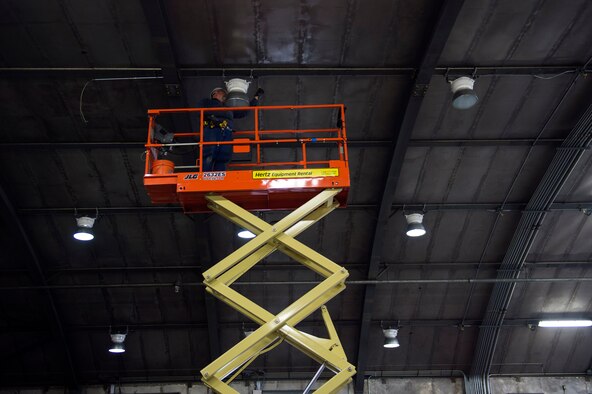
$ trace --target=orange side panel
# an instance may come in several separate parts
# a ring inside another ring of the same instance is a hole
[[[335,197],[342,207],[346,206],[350,183],[348,169],[343,162],[337,161],[331,163],[331,168],[338,168],[338,176],[265,179],[254,179],[253,170],[242,171],[179,173],[168,175],[145,175],[144,183],[150,197],[155,204],[180,203],[183,207],[186,213],[208,212],[205,194],[214,193],[220,194],[248,210],[272,210],[293,209],[297,208],[326,188],[340,188],[344,189]]]

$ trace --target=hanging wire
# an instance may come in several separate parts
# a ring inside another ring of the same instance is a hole
[[[84,85],[81,91],[79,101],[79,112],[82,120],[86,125],[88,122],[84,115],[83,110],[83,98],[85,91],[87,87],[91,82],[102,81],[108,81],[131,80],[136,80],[159,79],[163,79],[163,76],[149,76],[145,77],[130,77],[108,78],[96,78],[88,80]]]
[[[534,79],[535,78],[546,80],[554,79],[555,78],[563,75],[573,73],[578,71],[576,70],[567,70],[560,73],[546,77],[547,76],[537,75],[533,75]]]

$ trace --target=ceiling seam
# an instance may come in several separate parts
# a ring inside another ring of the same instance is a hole
[[[412,133],[425,93],[428,87],[436,65],[463,4],[462,0],[454,1],[450,0],[443,3],[433,30],[427,40],[418,71],[415,76],[413,84],[401,123],[395,126],[396,130],[391,160],[379,210],[371,250],[367,278],[372,279],[377,275],[382,259],[384,236],[384,231],[388,223],[397,182],[399,178],[408,143]],[[355,393],[362,393],[364,389],[365,373],[368,360],[367,345],[370,334],[370,322],[375,294],[375,286],[366,286],[363,301],[358,353],[357,362],[357,373],[355,381]]]

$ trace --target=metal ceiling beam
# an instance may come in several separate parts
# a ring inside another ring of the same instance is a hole
[[[489,146],[556,146],[562,143],[562,139],[553,138],[545,139],[517,138],[495,139],[460,139],[418,139],[409,141],[409,146],[418,147],[443,147],[448,146],[452,147]],[[12,142],[0,143],[0,149],[20,149],[25,150],[48,149],[145,149],[145,141],[129,142],[121,142],[113,141],[111,142]],[[384,148],[389,146],[393,142],[386,140],[348,140],[348,147],[353,148]],[[317,147],[325,149],[326,143],[318,143],[308,146],[308,150]],[[272,149],[276,147],[272,145],[265,149]]]
[[[0,184],[0,213],[5,217],[6,223],[22,241],[30,257],[31,258],[25,260],[30,277],[34,283],[40,286],[39,290],[43,296],[44,305],[48,310],[47,314],[49,319],[49,323],[54,334],[61,342],[67,369],[65,372],[66,379],[65,384],[74,388],[78,386],[78,378],[72,357],[71,349],[63,328],[63,323],[54,298],[52,291],[46,287],[48,283],[40,260],[11,202],[4,190]]]
[[[409,94],[409,98],[400,124],[395,126],[395,136],[393,149],[384,189],[382,195],[371,249],[367,279],[372,280],[377,278],[383,258],[382,253],[386,231],[391,213],[396,187],[409,143],[410,138],[422,104],[439,59],[464,2],[464,0],[445,0],[440,8],[435,26],[431,34],[427,39],[420,65],[415,74]],[[362,309],[360,333],[358,337],[357,366],[357,373],[355,381],[355,394],[362,394],[364,390],[364,383],[370,350],[368,346],[370,334],[370,325],[375,297],[375,285],[367,285],[365,289]]]
[[[410,202],[408,203],[393,203],[390,208],[391,216],[397,211],[408,210],[429,212],[434,211],[486,211],[498,213],[499,212],[522,212],[526,210],[527,203],[424,203]],[[183,213],[182,207],[170,206],[143,206],[139,207],[82,207],[76,208],[76,212],[93,214],[97,212],[101,215],[151,214],[178,213]],[[588,215],[592,212],[592,201],[583,201],[581,202],[563,202],[551,204],[545,212],[564,211],[578,211]],[[73,215],[75,211],[75,207],[61,207],[59,208],[22,208],[18,209],[18,215]],[[348,204],[345,209],[350,210],[373,210],[379,207],[377,204]]]
[[[387,323],[396,323],[398,327],[455,327],[460,329],[471,328],[479,328],[482,324],[482,320],[472,319],[466,319],[464,320],[460,317],[456,319],[418,319],[389,321],[373,319],[371,323],[376,326]],[[151,330],[168,330],[207,329],[207,323],[203,322],[189,322],[163,322],[126,324],[126,326],[130,331]],[[8,326],[0,327],[0,333],[46,332],[45,328],[41,326],[23,325],[12,325]],[[72,325],[65,327],[67,332],[88,331],[93,331],[104,332],[110,329],[111,325],[91,324],[84,325]],[[529,328],[529,324],[537,324],[540,319],[526,318],[513,318],[504,320],[503,328],[510,328],[520,327]],[[244,321],[229,321],[220,323],[221,328],[231,329],[233,328],[242,329],[246,326]],[[306,320],[298,324],[301,327],[324,327],[324,320]],[[359,320],[335,320],[333,321],[337,326],[346,327],[350,327],[359,325]]]
[[[383,76],[412,75],[418,70],[413,67],[319,67],[312,66],[306,67],[296,66],[272,67],[243,65],[227,67],[207,67],[177,66],[178,76],[183,77],[234,76],[252,76],[256,77],[273,76]],[[106,67],[102,68],[98,67],[0,67],[0,78],[83,78],[87,79],[102,77],[150,77],[161,76],[165,74],[166,67]],[[550,76],[571,73],[583,73],[592,71],[583,65],[559,65],[553,66],[543,65],[521,66],[488,65],[482,66],[466,65],[456,66],[439,65],[434,68],[434,74],[445,76],[469,75],[482,76]],[[144,0],[150,8],[155,6],[156,1]],[[165,47],[164,55],[170,58]]]
[[[178,273],[188,271],[195,273],[206,270],[203,265],[189,265],[185,266],[171,265],[164,265],[162,266],[124,266],[50,269],[45,270],[52,280],[61,275],[92,274],[98,274],[103,272],[120,273],[131,275],[136,272],[171,272]],[[427,262],[424,261],[420,262],[383,262],[385,268],[382,272],[393,270],[404,270],[413,267],[427,267],[431,268],[454,267],[468,268],[475,266],[490,267],[487,269],[497,269],[502,261],[435,261]],[[575,266],[583,266],[592,265],[592,261],[541,261],[528,261],[523,264],[532,268],[541,268]],[[279,263],[271,262],[256,265],[252,270],[283,270],[287,269],[294,270],[304,269],[301,264],[293,263]],[[367,263],[346,263],[342,262],[337,264],[344,266],[347,270],[367,270]],[[23,269],[0,269],[0,275],[11,275],[15,276],[28,274],[28,271]]]
[[[520,220],[498,272],[498,279],[508,279],[508,282],[498,282],[493,287],[483,321],[485,326],[480,329],[473,357],[473,361],[467,382],[467,392],[481,394],[490,394],[489,375],[499,335],[499,330],[504,320],[516,283],[510,280],[519,276],[529,251],[536,237],[548,210],[557,196],[581,157],[592,142],[592,104],[587,109],[562,145],[571,149],[558,149],[556,154],[532,196]],[[550,121],[575,83],[577,78],[574,78],[568,87],[558,105],[548,118],[540,133],[544,131],[546,126]]]
[[[528,283],[559,283],[582,282],[592,282],[592,277],[539,278],[526,278],[499,277],[495,278],[464,278],[450,279],[446,278],[440,279],[385,279],[351,280],[347,281],[348,285],[363,285],[367,287],[374,287],[378,285],[413,284],[481,284],[501,283],[505,284]],[[132,283],[119,283],[75,284],[33,285],[0,286],[0,291],[43,290],[41,289],[56,290],[103,289],[104,288],[169,288],[173,289],[179,283],[175,282],[154,282]],[[308,285],[312,286],[318,284],[318,282],[312,281],[237,281],[232,284],[239,287],[246,286],[269,286]],[[185,282],[180,285],[186,287],[204,287],[203,282]],[[372,320],[368,318],[368,324]],[[503,273],[501,269],[497,271]]]

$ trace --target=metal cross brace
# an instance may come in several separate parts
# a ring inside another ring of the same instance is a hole
[[[269,224],[251,213],[219,195],[206,195],[210,209],[240,226],[249,230],[257,236],[203,273],[207,291],[260,325],[258,329],[238,343],[202,370],[202,381],[216,392],[225,394],[238,393],[227,384],[247,365],[279,341],[284,340],[320,363],[325,365],[336,374],[314,392],[321,394],[333,393],[349,382],[355,373],[355,367],[348,363],[337,333],[324,304],[345,289],[345,280],[349,274],[345,269],[293,238],[335,209],[339,204],[332,199],[342,190],[338,189],[326,189],[273,225]],[[325,279],[275,316],[229,286],[260,261],[278,250],[319,274]],[[317,337],[297,330],[294,326],[320,308],[330,339]]]

